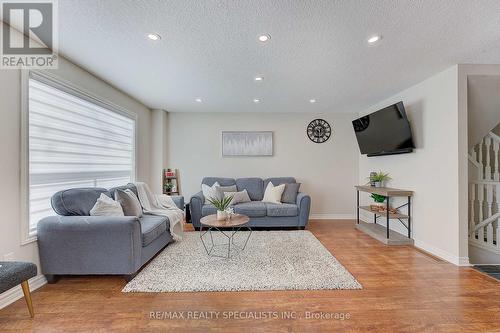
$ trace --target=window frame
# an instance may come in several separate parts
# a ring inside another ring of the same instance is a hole
[[[21,200],[20,199],[21,216],[21,245],[25,245],[37,241],[37,237],[36,233],[30,233],[30,224],[29,226],[30,215],[29,211],[30,207],[29,198],[30,194],[29,185],[30,187],[29,168],[30,163],[29,156],[29,80],[33,79],[69,94],[82,99],[133,120],[133,139],[132,181],[137,180],[138,150],[138,137],[137,133],[138,121],[138,115],[124,108],[109,101],[63,79],[55,74],[40,70],[21,70],[21,138],[20,161],[20,190]]]

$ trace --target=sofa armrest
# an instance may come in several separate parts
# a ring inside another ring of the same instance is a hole
[[[296,203],[299,209],[299,226],[303,227],[307,225],[309,218],[311,202],[311,200],[310,196],[302,192],[298,192],[297,199]]]
[[[140,268],[142,244],[141,227],[138,217],[75,216],[53,216],[42,219],[37,225],[37,234],[42,272],[46,274],[133,274]]]
[[[192,223],[195,228],[199,228],[201,226],[200,221],[202,213],[202,209],[205,199],[203,195],[202,190],[191,197],[190,202],[190,207],[191,219]]]
[[[172,199],[176,205],[179,209],[184,210],[185,205],[184,202],[184,197],[179,195],[180,196],[171,196]]]

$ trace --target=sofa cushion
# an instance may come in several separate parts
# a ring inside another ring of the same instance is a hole
[[[211,186],[217,182],[221,186],[229,186],[236,185],[235,179],[231,178],[215,177],[204,177],[201,183],[210,186]]]
[[[261,200],[264,202],[281,204],[281,198],[285,188],[286,184],[283,184],[276,186],[271,182],[269,182],[267,186],[264,194],[264,198]]]
[[[118,201],[122,207],[125,216],[131,216],[142,217],[143,213],[142,207],[138,198],[131,190],[127,189],[128,190],[117,190],[115,193],[116,201]]]
[[[240,192],[224,192],[224,197],[231,197],[231,205],[235,205],[239,203],[251,202],[251,200],[249,196],[248,195],[247,190],[244,190]]]
[[[167,217],[150,215],[144,214],[139,220],[141,225],[142,243],[143,247],[147,246],[155,240],[161,235],[169,228],[170,223]]]
[[[111,188],[108,190],[109,192],[115,200],[117,200],[116,195],[116,191],[119,190],[125,191],[126,190],[131,190],[137,197],[138,195],[138,194],[136,186],[132,183],[128,183],[127,185],[120,186],[112,188]]]
[[[282,203],[286,203],[295,204],[297,200],[297,197],[301,183],[286,183],[285,186],[284,192],[283,192],[281,200]]]
[[[111,194],[105,188],[74,188],[76,189],[71,189],[60,191],[53,195],[51,199],[51,203],[52,207],[57,214],[64,216],[90,216],[90,210],[93,208],[101,194],[104,194],[111,198]]]
[[[211,204],[206,204],[202,206],[202,216],[206,216],[214,214],[216,214],[216,208]]]
[[[267,216],[272,217],[293,217],[298,215],[299,210],[297,205],[295,204],[289,204],[285,203],[279,204],[269,203],[265,203],[266,206]]]
[[[267,212],[266,206],[265,203],[258,201],[253,201],[251,202],[241,203],[234,206],[234,209],[235,213],[241,214],[245,215],[249,217],[265,217]]]
[[[105,194],[101,194],[97,200],[94,206],[90,211],[90,216],[110,216],[108,217],[117,216],[124,216],[123,208],[119,202],[114,200]]]
[[[263,180],[260,178],[238,178],[240,179],[236,179],[237,191],[241,191],[245,189],[246,189],[251,200],[258,201],[262,200],[262,199],[264,195],[264,189]]]
[[[224,197],[224,192],[236,192],[236,185],[224,186],[222,186],[217,182],[211,186],[204,184],[201,185],[203,195],[205,199],[205,203],[209,201],[206,199],[215,199],[222,200]]]
[[[274,177],[270,178],[264,179],[264,189],[267,188],[268,183],[271,182],[272,182],[274,186],[277,186],[283,184],[296,183],[296,179],[292,177]]]

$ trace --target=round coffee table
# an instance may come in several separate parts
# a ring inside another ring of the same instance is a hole
[[[245,249],[252,232],[251,228],[246,224],[250,221],[249,217],[241,214],[232,215],[231,219],[221,220],[217,220],[216,214],[203,217],[200,221],[201,225],[200,230],[200,238],[207,253],[207,255],[216,257],[229,258],[231,257],[231,251],[233,247],[242,251]],[[234,242],[234,238],[237,233],[243,229],[249,231],[249,233],[242,247],[241,247]],[[218,232],[227,238],[227,243],[217,244],[214,243],[212,232]],[[227,247],[227,256],[223,256],[214,254],[214,248],[223,246],[221,247]],[[203,238],[208,234],[210,237],[210,244],[207,244]],[[204,227],[207,229],[204,231]]]

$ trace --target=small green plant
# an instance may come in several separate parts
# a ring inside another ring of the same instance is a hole
[[[171,191],[173,189],[174,185],[175,184],[168,182],[170,183],[166,183],[165,186],[166,191]]]
[[[369,177],[368,177],[370,181],[377,182],[384,182],[388,181],[392,179],[389,175],[389,173],[385,173],[381,171],[380,171]]]
[[[379,203],[383,203],[386,199],[386,197],[382,195],[376,194],[372,194],[371,196],[374,200],[375,202]]]
[[[212,198],[207,198],[207,201],[214,205],[215,208],[219,211],[225,211],[230,205],[233,198],[233,196],[227,196],[221,199],[210,197]]]

